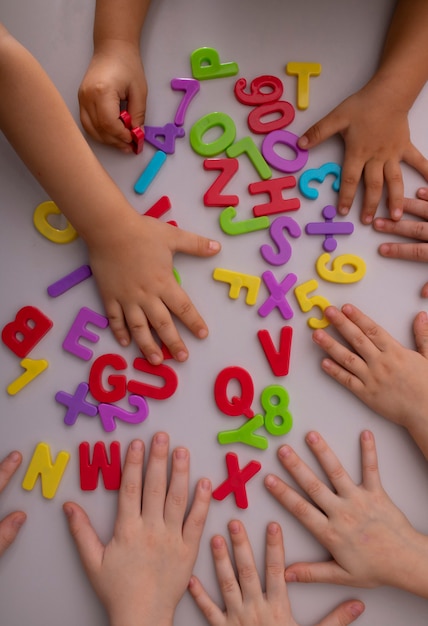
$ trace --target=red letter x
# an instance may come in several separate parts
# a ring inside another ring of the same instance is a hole
[[[238,458],[235,453],[226,453],[226,463],[229,476],[222,484],[213,491],[212,495],[216,500],[221,500],[234,491],[236,505],[241,508],[248,508],[248,501],[245,487],[245,483],[257,473],[261,468],[261,464],[256,461],[251,461],[241,470],[239,469]]]

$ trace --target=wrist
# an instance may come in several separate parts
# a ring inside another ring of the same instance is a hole
[[[399,560],[391,572],[391,580],[386,583],[396,587],[428,599],[428,536],[422,534],[413,529],[412,533],[405,540],[405,544],[400,554],[396,554]]]

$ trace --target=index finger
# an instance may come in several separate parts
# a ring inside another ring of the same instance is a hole
[[[366,362],[373,358],[377,358],[379,351],[385,351],[393,344],[397,343],[395,339],[385,330],[374,321],[355,306],[350,304],[344,304],[341,311],[328,307],[325,312],[327,318],[353,348]]]
[[[20,465],[22,461],[22,455],[17,451],[12,451],[7,457],[0,462],[0,493],[4,490],[11,478],[16,471]]]
[[[127,452],[123,470],[118,499],[118,522],[120,523],[130,518],[139,518],[141,514],[142,480],[144,455],[144,443],[140,440],[133,440],[129,446]]]

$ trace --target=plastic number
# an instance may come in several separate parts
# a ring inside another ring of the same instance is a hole
[[[320,328],[324,328],[330,324],[325,317],[323,312],[330,304],[327,299],[322,296],[317,295],[308,297],[308,294],[318,288],[318,283],[315,279],[311,279],[295,288],[294,292],[299,305],[303,312],[308,312],[314,307],[319,307],[323,315],[321,319],[313,317],[308,319],[308,324],[312,329]]]
[[[324,253],[316,260],[316,269],[319,276],[324,280],[335,283],[352,283],[360,281],[366,273],[366,265],[363,259],[355,255],[349,254],[344,254],[337,257],[332,261],[332,270],[327,269],[326,265],[330,260],[331,255],[328,253]],[[355,269],[352,272],[344,271],[344,266],[350,266]]]

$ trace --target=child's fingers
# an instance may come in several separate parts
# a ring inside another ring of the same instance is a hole
[[[181,530],[182,529],[188,498],[189,464],[189,452],[186,448],[180,447],[174,450],[172,456],[172,464],[171,477],[165,503],[165,511],[164,515],[166,524],[173,528]]]
[[[238,576],[244,602],[248,599],[253,602],[258,599],[262,599],[262,590],[259,577],[255,563],[251,546],[245,529],[242,523],[236,520],[234,520],[229,523],[228,527],[233,549]]]
[[[168,289],[166,289],[163,297],[163,301],[170,311],[191,331],[193,335],[201,339],[205,338],[208,334],[208,327],[203,319],[184,290],[174,281],[170,284]],[[165,329],[161,329],[163,334],[166,335]],[[172,337],[168,342],[172,345]],[[172,349],[177,350],[174,345]],[[168,345],[167,340],[163,341]]]
[[[384,257],[414,261],[423,262],[428,262],[428,246],[426,242],[422,243],[385,243],[380,245],[378,249],[379,253]]]
[[[350,304],[344,304],[339,315],[333,311],[327,313],[328,318],[356,351],[359,354],[367,361],[378,358],[378,352],[387,350],[393,344],[398,343],[379,325],[355,306]],[[329,319],[331,312],[334,316],[334,321]]]
[[[143,441],[139,440],[133,440],[129,446],[127,452],[123,469],[118,499],[117,527],[120,528],[126,520],[139,518],[141,514],[141,505],[143,477],[144,447]]]
[[[90,576],[96,573],[102,562],[104,551],[104,546],[98,537],[85,511],[78,505],[72,502],[68,502],[64,504],[63,508],[67,518],[70,533],[75,543],[83,565]]]
[[[417,350],[424,358],[428,359],[428,316],[426,312],[422,311],[423,312],[418,313],[413,323],[413,329],[415,338],[415,342]]]
[[[285,579],[286,583],[298,582],[303,583],[319,583],[345,585],[351,585],[353,581],[350,578],[349,574],[334,560],[323,562],[299,562],[291,564],[285,571]]]
[[[195,494],[191,508],[187,516],[183,529],[183,540],[188,545],[194,545],[198,546],[205,524],[211,500],[211,494],[212,490],[211,483],[208,479],[204,478],[197,483]]]
[[[346,626],[354,621],[362,614],[365,609],[364,604],[358,600],[351,600],[341,604],[315,626]]]
[[[398,222],[382,218],[377,218],[374,223],[374,229],[379,232],[396,235],[410,239],[416,239],[424,242],[428,241],[428,224],[426,221],[414,220],[408,220],[404,219]]]
[[[371,224],[381,199],[384,181],[384,164],[377,159],[371,158],[364,166],[364,191],[363,206],[361,214],[361,220],[363,224]]]
[[[306,436],[306,442],[317,459],[329,480],[335,489],[338,495],[346,497],[351,496],[355,490],[356,486],[337,457],[320,434],[313,431]],[[316,499],[319,490],[324,497],[324,488],[331,494],[334,495],[303,463],[295,465],[300,471],[294,470],[293,476],[297,479],[299,483],[312,498],[316,502],[322,506],[320,502]],[[335,505],[330,496],[327,500],[328,504]],[[326,512],[332,508],[326,506]],[[321,485],[316,485],[318,481]],[[314,495],[310,492],[314,492]]]
[[[143,354],[153,366],[161,363],[163,359],[162,352],[152,333],[152,326],[161,340],[170,348],[171,354],[175,357],[179,351],[184,349],[184,345],[175,327],[170,314],[167,308],[160,298],[154,297],[144,301],[134,301],[131,306],[123,304],[123,309],[127,326],[135,342]],[[116,323],[113,328],[116,329]]]
[[[222,611],[212,600],[197,577],[193,575],[190,580],[188,589],[196,604],[210,625],[211,626],[223,626],[226,622],[226,618]]]
[[[21,511],[17,511],[10,514],[0,521],[0,556],[4,553],[7,548],[12,544],[26,519],[26,514]]]
[[[109,326],[113,334],[120,345],[127,346],[129,343],[131,337],[126,324],[124,312],[120,303],[115,300],[108,300],[103,298],[105,310],[109,321]]]
[[[16,451],[12,451],[7,457],[0,462],[0,492],[2,492],[20,465],[22,461],[22,456],[20,452]]]
[[[285,553],[282,532],[280,525],[276,523],[270,523],[267,528],[266,535],[266,556],[265,560],[266,576],[266,594],[267,598],[270,603],[280,603],[285,604],[289,609],[288,602],[288,598],[284,576],[285,566]]]
[[[180,252],[182,253],[200,257],[207,257],[215,255],[220,251],[221,247],[219,242],[185,230],[176,228],[174,226],[174,248],[173,252]]]
[[[374,436],[370,431],[366,430],[361,434],[360,440],[362,459],[362,475],[364,487],[370,491],[378,491],[382,489],[378,466],[378,460]]]
[[[222,536],[218,535],[211,540],[211,547],[214,563],[217,579],[226,609],[226,611],[229,615],[240,610],[243,602],[241,589],[235,574],[225,540]]]
[[[169,436],[163,432],[157,432],[152,439],[144,482],[142,504],[142,517],[149,524],[159,524],[163,523],[164,517],[164,510],[167,486],[167,471],[169,444]]]
[[[384,168],[385,181],[388,192],[388,206],[391,218],[394,220],[398,220],[402,217],[404,200],[404,187],[402,173],[399,160],[389,160],[385,163]]]

